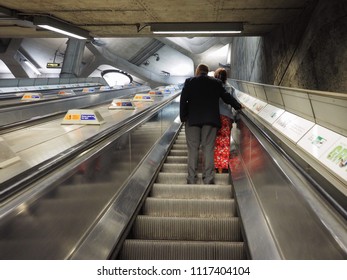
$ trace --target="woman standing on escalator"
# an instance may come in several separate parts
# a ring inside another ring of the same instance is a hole
[[[221,128],[217,132],[217,136],[215,141],[214,158],[215,167],[218,173],[228,172],[228,167],[230,156],[230,137],[233,120],[233,116],[232,107],[224,102],[220,98],[219,103],[220,118]],[[223,68],[219,68],[214,72],[214,77],[222,81],[223,85],[227,92],[232,96],[232,88],[227,81],[227,71]]]

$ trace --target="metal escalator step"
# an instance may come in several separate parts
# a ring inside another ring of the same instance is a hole
[[[186,139],[179,138],[181,139],[177,139],[175,140],[175,144],[181,144],[188,145],[186,143]]]
[[[159,216],[164,217],[232,217],[236,216],[236,212],[234,200],[213,200],[191,199],[161,199],[148,197],[146,200],[142,210],[143,215]]]
[[[175,143],[172,147],[172,150],[187,150],[187,144],[179,144]]]
[[[161,172],[174,173],[186,173],[188,169],[188,167],[187,163],[164,163],[164,165],[162,167]]]
[[[170,259],[174,260],[242,260],[246,259],[245,249],[243,242],[213,242],[191,241],[174,241],[142,240],[131,240],[129,239],[124,242],[122,250],[119,256],[120,259],[135,260],[166,260]]]
[[[156,183],[165,184],[186,184],[187,182],[186,177],[187,179],[187,174],[185,173],[168,173],[160,172],[157,177],[156,179]]]
[[[223,218],[192,218],[170,217],[158,217],[138,215],[132,229],[132,237],[136,239],[148,239],[171,240],[214,241],[224,241],[235,242],[242,241],[239,217]]]
[[[160,172],[157,177],[156,179],[156,183],[165,184],[186,184],[187,182],[186,177],[187,179],[187,173],[174,173]],[[230,185],[229,180],[229,174],[215,174],[215,184],[222,185]],[[198,177],[197,185],[198,184],[203,184],[201,173]]]
[[[183,156],[187,157],[188,155],[188,154],[187,150],[173,150],[171,149],[169,153],[169,156]]]
[[[167,157],[165,162],[168,163],[187,163],[187,157],[185,156],[169,156]]]
[[[187,185],[185,184],[181,185],[177,185],[157,184],[155,183],[152,188],[150,195],[151,197],[160,198],[174,198],[189,199],[193,198],[198,199],[231,199],[233,196],[232,190],[232,186],[228,185]]]

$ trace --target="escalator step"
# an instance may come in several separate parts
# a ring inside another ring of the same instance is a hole
[[[187,182],[186,177],[187,179],[187,173],[168,173],[160,172],[157,177],[156,182],[156,183],[165,184],[186,184]],[[216,174],[215,177],[215,184],[222,185],[230,185],[229,180],[229,174]],[[197,184],[203,184],[203,182],[200,174],[198,178]]]
[[[180,138],[181,139],[176,139],[175,144],[181,144],[188,145],[186,143],[186,139]]]
[[[241,242],[212,242],[190,241],[173,241],[141,240],[126,240],[123,245],[123,249],[119,256],[120,259],[135,260],[149,260],[153,259],[160,260],[174,259],[177,260],[239,260],[246,259],[244,244]]]
[[[169,163],[164,163],[164,165],[162,167],[161,172],[168,173],[186,173],[188,168],[186,163],[173,163],[175,164]]]
[[[172,150],[187,150],[187,144],[180,144],[176,143],[172,146]]]
[[[176,240],[212,241],[224,241],[235,242],[242,241],[241,235],[239,218],[237,217],[219,219],[214,217],[212,218],[192,218],[170,217],[156,217],[139,215],[137,217],[132,230],[132,237],[136,239]]]
[[[187,157],[185,156],[168,156],[166,159],[166,163],[187,163]]]
[[[144,205],[142,209],[142,214],[145,215],[159,216],[172,217],[231,217],[236,216],[236,212],[234,200],[213,200],[191,199],[169,199],[147,198]]]
[[[187,150],[170,150],[169,155],[170,156],[183,156],[187,157],[188,155],[188,154]]]
[[[150,196],[157,198],[170,198],[193,199],[191,198],[200,199],[230,199],[233,197],[232,188],[230,185],[185,185],[187,184],[179,185],[154,184],[151,191]]]

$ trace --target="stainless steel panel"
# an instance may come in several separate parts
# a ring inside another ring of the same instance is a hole
[[[269,103],[277,107],[283,108],[290,112],[322,125],[335,131],[343,135],[347,134],[346,124],[343,120],[345,119],[347,110],[346,109],[347,105],[345,96],[338,93],[334,93],[315,91],[296,89],[266,85],[263,85],[240,81],[236,81],[242,91],[253,96],[253,88],[255,89],[256,97]],[[262,88],[265,90],[266,98],[263,97]],[[231,82],[236,82],[232,79]]]
[[[266,102],[267,102],[267,99],[265,90],[263,86],[261,85],[254,85],[255,91],[256,92],[256,96],[257,98]]]
[[[237,84],[237,89],[241,91],[246,93],[248,92],[247,85],[247,84],[242,81],[239,81],[235,80],[235,81]],[[232,83],[234,80],[231,80]]]
[[[316,117],[316,123],[328,128],[347,137],[347,121],[346,123],[347,115],[347,100],[340,99],[313,95],[310,95],[312,105],[315,117]]]
[[[250,95],[254,97],[258,97],[256,95],[256,93],[254,85],[250,84],[247,84],[246,87],[247,87],[247,91],[246,92]]]
[[[273,105],[280,108],[284,108],[284,104],[281,93],[279,89],[280,88],[272,87],[265,87],[265,90],[268,102]]]
[[[314,122],[315,121],[310,100],[307,93],[300,92],[296,92],[292,90],[280,89],[284,103],[285,109],[289,112],[293,113],[304,118]]]
[[[245,175],[239,176],[234,182],[237,200],[240,208],[240,215],[243,220],[247,238],[249,233],[254,236],[253,230],[256,230],[252,223],[259,224],[259,218],[254,218],[244,210],[254,204],[247,204],[249,195],[256,197],[264,215],[262,220],[267,222],[271,233],[275,238],[275,244],[282,258],[289,259],[347,259],[347,227],[346,222],[341,220],[338,214],[331,209],[319,196],[302,176],[285,161],[283,157],[262,138],[256,130],[247,128],[244,123],[240,123],[241,135],[241,147],[242,158],[246,172]],[[241,194],[242,200],[238,198],[237,193]],[[244,185],[248,185],[247,189],[243,189]],[[260,234],[259,241],[264,238]],[[251,128],[250,124],[246,124]]]

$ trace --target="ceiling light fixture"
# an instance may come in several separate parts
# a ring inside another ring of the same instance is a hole
[[[24,63],[37,75],[41,75],[41,73],[30,61],[26,60],[24,60]]]
[[[220,22],[222,23],[214,22],[208,23],[204,22],[202,23],[153,23],[149,24],[152,32],[155,34],[237,34],[243,32],[243,23],[239,22]]]
[[[33,20],[33,24],[41,28],[47,29],[55,32],[63,34],[69,37],[73,37],[79,39],[89,39],[90,37],[89,32],[76,26],[63,22],[47,16],[35,16]]]
[[[22,52],[23,51],[18,50],[17,53],[18,57],[18,61],[21,63],[24,62],[24,64],[28,66],[36,75],[41,75],[41,73],[36,66],[32,61],[33,60],[28,59]]]

